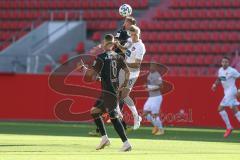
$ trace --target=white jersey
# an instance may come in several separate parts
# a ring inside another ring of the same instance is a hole
[[[231,67],[229,67],[226,69],[224,69],[221,67],[218,72],[218,76],[221,81],[222,85],[223,86],[225,95],[229,93],[230,92],[236,92],[237,90],[236,83],[236,79],[240,77],[240,73],[235,69]]]
[[[145,46],[142,41],[141,39],[137,42],[133,43],[131,38],[129,38],[127,43],[123,46],[127,48],[127,50],[125,54],[126,55],[125,57],[126,63],[135,63],[137,59],[139,60],[143,60],[143,56],[144,56],[146,51]],[[138,77],[140,72],[139,68],[135,69],[137,68],[130,68],[129,66],[130,75],[130,79],[133,79]]]
[[[127,43],[126,43],[125,47],[127,47],[126,56],[126,63],[135,63],[136,61],[136,59],[142,60],[144,55],[146,51],[145,46],[142,41],[142,40],[137,41],[139,42],[132,43],[132,42],[131,38],[129,38]]]

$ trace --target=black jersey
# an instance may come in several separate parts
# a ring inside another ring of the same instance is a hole
[[[125,45],[126,41],[127,43],[128,38],[130,38],[130,36],[127,31],[128,30],[126,30],[123,28],[121,28],[117,33],[115,37],[117,39],[118,39],[121,45]],[[121,50],[117,48],[116,48],[115,52],[120,53],[121,53]]]
[[[98,55],[98,56],[94,62],[92,68],[98,73],[101,78],[101,82],[102,90],[103,90],[116,94],[119,82],[118,79],[120,69],[123,69],[127,67],[122,56],[113,51],[109,51]]]

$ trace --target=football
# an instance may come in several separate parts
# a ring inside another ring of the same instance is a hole
[[[130,16],[132,13],[132,7],[131,6],[127,4],[124,4],[120,6],[119,9],[119,14],[123,17]]]

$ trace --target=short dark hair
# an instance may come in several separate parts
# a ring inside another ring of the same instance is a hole
[[[223,59],[227,59],[228,61],[232,60],[227,56],[223,56],[222,60]]]
[[[133,17],[130,16],[126,17],[126,20],[132,24],[132,25],[136,25],[136,19]]]
[[[114,40],[114,36],[111,34],[106,34],[104,37],[105,42],[106,41],[109,41],[110,42]]]

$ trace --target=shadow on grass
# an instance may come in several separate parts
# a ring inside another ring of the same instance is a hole
[[[68,136],[85,137],[89,137],[88,132],[95,129],[95,125],[91,124],[81,123],[82,124],[76,123],[52,123],[18,122],[0,122],[0,134],[5,134],[28,135],[35,135],[58,136]],[[186,128],[166,128],[165,135],[161,136],[155,136],[151,134],[151,127],[141,127],[139,130],[128,133],[128,137],[131,139],[139,139],[162,140],[174,140],[193,141],[216,142],[223,142],[240,143],[240,131],[234,131],[232,135],[229,138],[225,139],[223,137],[224,130],[216,129],[204,129],[198,128],[200,129]],[[112,138],[118,138],[118,136],[114,130],[112,126],[106,126],[108,135]]]

